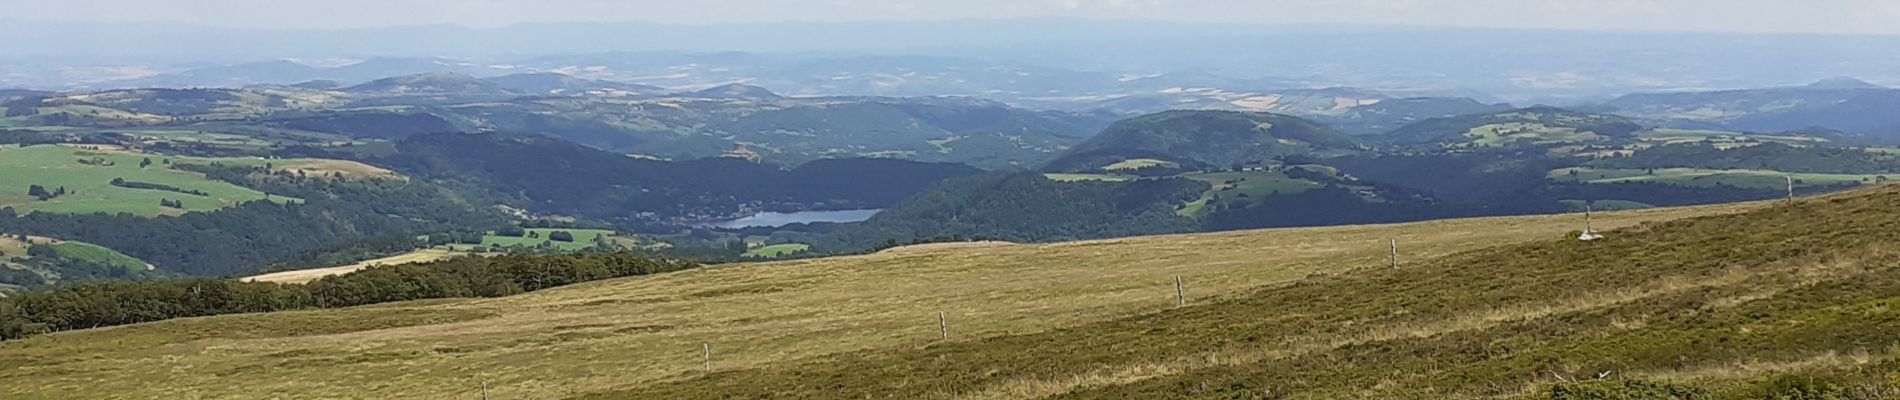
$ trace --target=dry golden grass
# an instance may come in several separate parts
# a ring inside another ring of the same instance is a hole
[[[435,261],[448,258],[454,254],[450,250],[438,248],[430,248],[378,259],[370,260],[348,265],[333,267],[279,272],[241,278],[245,281],[287,283],[306,283],[326,276],[337,275],[377,266],[397,265]]]
[[[360,179],[373,178],[408,179],[390,170],[354,161],[327,159],[308,159],[278,167],[277,170],[295,173],[300,172],[312,176],[328,176],[334,173],[341,173],[344,177]]]
[[[30,371],[0,372],[0,398],[444,398],[473,396],[487,380],[492,398],[555,398],[699,376],[702,343],[712,345],[714,370],[758,367],[840,352],[928,345],[938,339],[937,312],[947,313],[952,340],[1036,332],[1174,307],[1173,276],[1184,276],[1190,303],[1290,282],[1315,273],[1333,273],[1386,263],[1388,239],[1397,239],[1402,260],[1417,260],[1506,243],[1551,238],[1579,228],[1580,215],[1462,219],[1405,224],[1266,230],[1147,237],[1036,245],[930,246],[862,256],[721,266],[671,274],[590,283],[504,298],[397,304],[351,310],[210,317],[57,334],[0,345],[0,359],[59,354],[57,362]],[[360,323],[376,322],[377,315],[484,315],[489,317],[387,328],[295,336],[184,328],[281,324],[302,316],[346,316],[361,311]],[[1022,382],[1022,387],[994,388],[998,398],[1149,377],[1199,365],[1230,365],[1270,354],[1196,355],[1201,361],[1159,360],[1152,366],[1118,366],[1068,382]],[[1602,213],[1597,218],[1598,228],[1746,210],[1755,204]],[[1476,315],[1473,321],[1448,321],[1458,326],[1495,319]],[[1417,334],[1432,327],[1417,327],[1391,335]]]

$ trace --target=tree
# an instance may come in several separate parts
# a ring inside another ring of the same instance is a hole
[[[30,245],[26,254],[31,257],[45,257],[49,258],[56,257],[59,255],[58,251],[53,247],[45,245]]]
[[[144,158],[143,158],[140,164],[140,168],[142,169],[147,167],[151,165],[152,161],[150,157],[146,157]]]
[[[549,234],[548,238],[554,241],[571,242],[575,241],[574,237],[569,231],[554,231]]]
[[[27,195],[44,200],[50,198],[51,195],[43,186],[35,184],[36,185],[30,185],[28,191]]]

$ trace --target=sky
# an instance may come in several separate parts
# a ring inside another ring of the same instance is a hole
[[[458,0],[0,0],[0,18],[63,21],[122,22],[175,22],[225,27],[326,29],[448,24],[482,28],[524,23],[573,22],[654,22],[680,24],[936,20],[1047,17],[1074,18],[1153,19],[1185,22],[1233,22],[1271,24],[1343,24],[1618,30],[1900,34],[1900,0]]]

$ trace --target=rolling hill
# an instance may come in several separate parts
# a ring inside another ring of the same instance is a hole
[[[424,301],[342,309],[219,316],[58,333],[0,345],[0,392],[13,399],[169,394],[218,400],[321,391],[335,397],[479,396],[485,381],[495,398],[714,398],[775,392],[794,397],[859,397],[870,394],[932,399],[985,394],[1001,398],[1043,397],[1091,387],[1123,382],[1089,377],[1089,371],[1160,380],[1217,370],[1203,364],[1166,364],[1150,371],[1141,362],[1275,360],[1255,357],[1198,357],[1252,348],[1244,343],[1294,343],[1293,349],[1323,352],[1350,345],[1353,329],[1339,325],[1363,320],[1365,332],[1409,332],[1385,327],[1435,319],[1446,309],[1498,298],[1481,290],[1430,292],[1436,288],[1475,285],[1515,276],[1493,266],[1448,274],[1440,255],[1464,258],[1572,245],[1563,232],[1577,229],[1579,216],[1571,215],[1434,221],[1413,224],[1273,230],[1151,237],[1039,245],[928,245],[863,256],[731,266],[585,284],[496,299]],[[1607,228],[1753,209],[1747,205],[1600,213],[1597,226]],[[1326,330],[1282,334],[1276,327],[1324,317],[1323,311],[1339,312],[1340,318],[1312,322]],[[1399,239],[1406,269],[1386,272],[1387,238]],[[1550,264],[1572,277],[1621,264]],[[1177,308],[1173,276],[1185,277],[1188,308]],[[1529,296],[1497,303],[1535,305],[1573,299]],[[1588,295],[1599,281],[1583,280],[1561,293]],[[947,317],[951,341],[939,342],[939,311]],[[712,348],[711,372],[703,372],[702,346]],[[1312,292],[1335,293],[1335,298],[1312,299]],[[884,373],[907,373],[908,379],[885,379]],[[1504,290],[1534,290],[1546,286],[1522,285]],[[1635,237],[1611,245],[1645,244]],[[1417,307],[1385,302],[1422,301]],[[947,363],[920,361],[938,355]],[[337,382],[386,382],[377,386]]]
[[[1611,115],[1587,113],[1551,107],[1531,107],[1499,112],[1430,119],[1405,126],[1385,135],[1380,139],[1400,143],[1417,143],[1464,147],[1500,147],[1601,142],[1617,138],[1627,138],[1644,128],[1626,118]]]
[[[913,398],[1196,399],[1200,398],[1669,399],[1889,398],[1900,391],[1900,353],[1894,349],[1900,272],[1892,245],[1900,236],[1900,189],[1885,187],[1734,214],[1691,218],[1610,231],[1607,241],[1588,242],[1552,235],[1393,266],[1368,265],[1163,311],[1033,333],[962,339],[884,351],[853,352],[760,368],[725,369],[684,379],[583,396],[587,399],[907,396]]]
[[[1188,168],[1266,162],[1282,156],[1303,155],[1327,151],[1350,151],[1358,148],[1353,139],[1308,120],[1280,114],[1221,111],[1168,111],[1119,121],[1047,164],[1044,170],[1051,172],[1093,172],[1128,160],[1151,159],[1174,163]]]
[[[696,97],[714,99],[743,100],[776,100],[783,97],[765,88],[741,83],[731,83],[697,91],[692,93]]]
[[[652,94],[665,93],[666,89],[653,86],[579,78],[564,74],[548,72],[546,73],[527,73],[507,75],[483,79],[505,89],[524,93],[547,94],[566,94],[570,95],[595,93],[610,94]]]
[[[345,92],[364,94],[443,94],[476,95],[505,94],[512,92],[496,82],[484,80],[464,74],[449,72],[432,72],[427,73],[384,78],[340,89]]]
[[[1667,125],[1697,128],[1714,127],[1748,131],[1771,132],[1813,128],[1823,128],[1890,138],[1900,133],[1900,120],[1881,110],[1890,110],[1900,102],[1900,90],[1878,86],[1852,78],[1832,78],[1804,86],[1698,92],[1632,94],[1623,96],[1602,105],[1615,113]]]

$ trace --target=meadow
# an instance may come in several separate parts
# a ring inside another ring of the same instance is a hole
[[[1506,123],[1485,125],[1473,128],[1463,135],[1471,139],[1470,143],[1475,146],[1486,147],[1502,146],[1521,141],[1537,144],[1587,142],[1599,140],[1600,136],[1589,132],[1580,132],[1573,128],[1550,127],[1537,123]]]
[[[777,244],[763,246],[752,249],[742,254],[742,257],[773,258],[799,253],[809,250],[810,245],[793,243]]]
[[[503,298],[409,302],[347,309],[203,317],[53,334],[0,344],[0,395],[10,399],[91,398],[477,398],[485,381],[492,398],[561,398],[646,387],[705,377],[702,345],[712,348],[712,377],[764,368],[792,368],[827,357],[863,351],[902,352],[1047,332],[1160,312],[1177,307],[1174,277],[1182,277],[1189,306],[1219,302],[1312,277],[1387,264],[1388,240],[1398,239],[1401,261],[1408,265],[1451,254],[1524,241],[1558,241],[1582,225],[1579,214],[1449,220],[1404,224],[1261,230],[1026,245],[999,243],[920,245],[860,256],[777,262],[735,264],[646,277],[593,282]],[[1749,210],[1759,203],[1602,213],[1596,221],[1601,228]],[[950,344],[939,339],[938,312],[948,319]]]
[[[536,247],[548,243],[560,250],[567,251],[574,251],[596,246],[596,239],[603,236],[612,237],[615,233],[611,230],[555,228],[526,228],[523,236],[506,236],[494,234],[485,235],[482,240],[481,246],[488,247],[509,247],[513,246]],[[566,231],[573,235],[573,241],[556,241],[549,238],[550,234],[557,231]],[[457,245],[457,249],[464,249],[471,246],[463,245]]]
[[[1839,400],[1900,398],[1900,266],[1900,187],[1884,186],[1733,214],[1663,222],[1610,231],[1607,239],[1587,243],[1568,238],[1533,239],[1392,266],[1369,266],[1165,311],[1035,333],[850,353],[759,368],[716,371],[696,379],[637,385],[580,399],[718,398],[1103,399],[1607,399],[1820,399]]]
[[[267,162],[260,159],[175,157],[122,151],[104,147],[97,151],[62,145],[40,145],[26,147],[0,146],[0,174],[9,178],[0,182],[0,207],[12,207],[18,212],[87,213],[101,212],[116,213],[122,212],[145,216],[173,215],[194,211],[208,211],[256,200],[297,201],[206,178],[203,174],[171,169],[164,163],[225,163]],[[163,190],[120,187],[110,184],[116,177],[128,181],[167,185],[202,192],[203,196]],[[64,186],[66,195],[43,201],[27,196],[31,185],[40,185],[50,192]],[[160,199],[180,201],[182,208],[160,206]],[[151,159],[151,165],[141,167],[142,160]]]
[[[1265,171],[1242,171],[1240,172],[1200,172],[1181,175],[1181,177],[1208,183],[1212,187],[1198,199],[1190,202],[1184,208],[1177,210],[1177,214],[1190,217],[1198,216],[1205,207],[1217,196],[1228,198],[1246,197],[1255,198],[1263,198],[1276,194],[1295,194],[1322,187],[1319,183],[1303,179],[1293,178],[1281,172]]]
[[[89,243],[74,241],[52,241],[51,246],[60,257],[81,260],[93,263],[123,268],[136,271],[143,271],[150,265],[136,258],[105,247]]]

